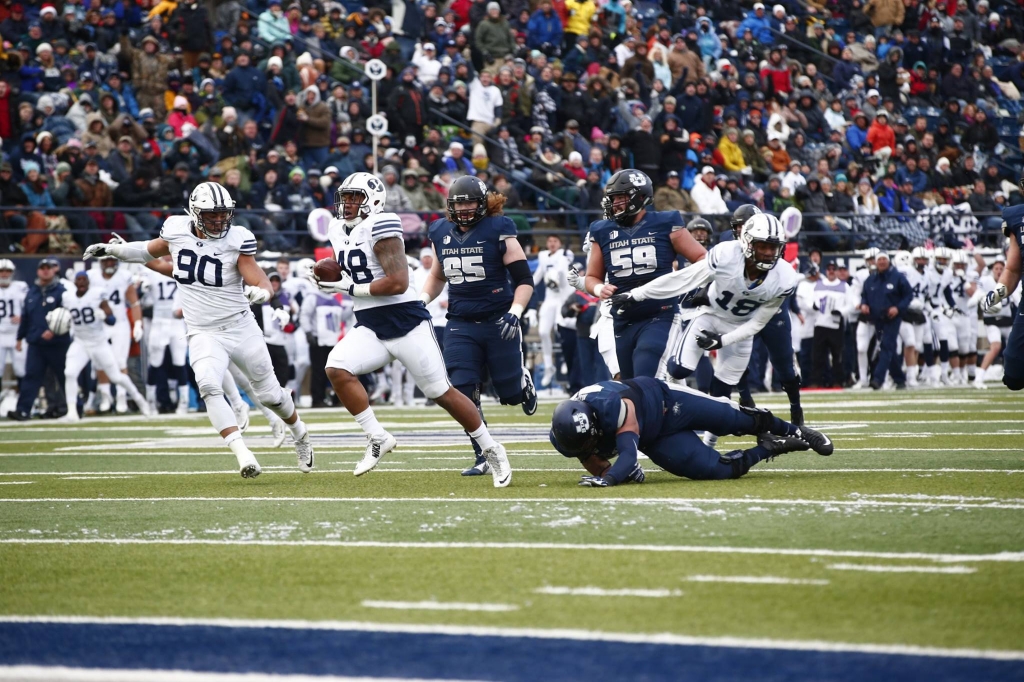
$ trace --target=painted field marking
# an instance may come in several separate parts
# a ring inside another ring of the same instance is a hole
[[[34,498],[0,498],[0,503],[108,503],[129,502],[133,503],[176,502],[299,502],[326,503],[398,503],[402,502],[429,503],[477,503],[500,504],[507,503],[570,504],[574,503],[635,505],[641,506],[682,505],[753,505],[871,507],[955,508],[1018,510],[1024,509],[1024,500],[1011,499],[998,502],[970,503],[911,500],[818,500],[802,498],[680,498],[668,497],[636,498],[614,497],[588,498],[582,497],[536,498],[523,497],[517,498],[401,497],[330,497],[262,496],[214,497],[188,496],[184,497],[88,497],[66,498],[56,497]]]
[[[301,630],[351,631],[512,638],[558,639],[591,642],[597,641],[686,646],[715,646],[729,648],[858,653],[1017,661],[1024,661],[1024,650],[1006,650],[959,648],[946,648],[898,644],[869,644],[804,640],[787,640],[763,638],[723,637],[703,637],[666,633],[622,633],[568,629],[517,628],[507,627],[399,624],[337,621],[153,618],[62,616],[0,616],[0,622],[17,623],[53,623],[91,625],[149,625],[179,627],[188,626],[236,628],[271,628]]]
[[[61,477],[61,480],[92,480],[115,479],[131,479],[135,477],[132,475],[79,475],[77,476],[69,476]]]
[[[684,592],[677,590],[660,588],[650,589],[632,589],[628,588],[616,589],[608,589],[590,586],[582,587],[545,586],[533,590],[534,593],[547,595],[560,596],[614,597],[664,598],[681,596]]]
[[[0,544],[11,545],[142,545],[173,545],[326,547],[360,549],[365,548],[431,550],[449,550],[454,549],[477,550],[507,549],[545,551],[610,551],[672,553],[740,554],[778,556],[800,556],[846,558],[872,558],[898,560],[920,560],[944,563],[970,563],[979,562],[1024,563],[1024,552],[1007,551],[985,554],[954,554],[911,552],[885,552],[849,550],[676,545],[582,544],[539,542],[434,542],[309,540],[286,541],[274,540],[184,539],[147,538],[81,538],[69,539],[47,538],[1,538]]]
[[[710,575],[692,575],[683,577],[682,580],[689,582],[706,583],[725,583],[771,585],[804,585],[823,586],[831,584],[829,580],[821,579],[796,579],[772,576],[732,576]]]
[[[972,574],[977,572],[977,568],[965,566],[950,566],[946,567],[928,566],[875,565],[839,563],[825,566],[828,570],[859,571],[877,573],[916,573],[939,574]]]
[[[53,682],[57,680],[64,682],[271,682],[455,682],[451,681],[417,678],[399,678],[304,675],[249,673],[218,673],[183,670],[167,670],[135,669],[131,670],[74,668],[59,666],[0,666],[0,680],[11,680],[19,682]]]
[[[31,484],[35,481],[1,481],[0,485],[20,485]]]
[[[442,602],[430,600],[413,602],[404,601],[362,600],[361,605],[366,608],[402,610],[460,611],[485,612],[506,612],[517,611],[520,607],[514,604],[484,603]]]

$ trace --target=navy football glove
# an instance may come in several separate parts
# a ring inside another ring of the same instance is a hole
[[[708,351],[718,349],[722,347],[721,334],[708,330],[703,330],[698,333],[697,338],[697,345],[704,350]]]
[[[645,474],[638,462],[629,474],[628,479],[636,483],[645,483]]]
[[[624,310],[632,306],[637,302],[628,291],[623,293],[614,294],[610,299],[612,305]]]
[[[510,341],[515,339],[520,331],[520,318],[509,311],[502,316],[498,322],[500,329],[501,338],[506,341]]]
[[[582,476],[578,485],[585,487],[609,487],[608,481],[598,476]]]

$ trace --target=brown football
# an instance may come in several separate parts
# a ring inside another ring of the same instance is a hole
[[[322,281],[327,282],[336,282],[340,280],[342,272],[341,267],[335,259],[329,257],[321,260],[316,263],[313,269],[314,275]]]

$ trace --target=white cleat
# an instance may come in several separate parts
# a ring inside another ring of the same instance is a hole
[[[493,479],[494,488],[502,488],[506,487],[511,483],[512,477],[512,470],[506,454],[505,448],[500,444],[496,444],[494,447],[483,450],[482,455],[486,460],[490,467]]]
[[[127,403],[127,399],[122,397],[122,393],[119,392],[118,396],[115,402],[115,412],[118,414],[127,414],[129,411]]]
[[[248,404],[243,402],[241,408],[234,411],[237,426],[241,433],[245,433],[250,424],[250,415],[249,417],[250,410]]]
[[[360,476],[370,471],[376,467],[382,457],[397,447],[397,440],[390,434],[384,431],[384,433],[372,436],[367,435],[367,443],[364,456],[357,464],[353,474],[356,476]]]
[[[111,409],[111,402],[110,398],[105,396],[101,394],[98,402],[97,412],[102,413],[108,413]]]
[[[308,473],[312,471],[314,467],[314,451],[310,441],[308,432],[299,440],[295,441],[295,447],[298,465],[299,470],[304,473]]]
[[[81,421],[81,417],[75,412],[70,412],[70,410],[67,414],[55,421],[59,423],[77,423]]]
[[[978,374],[973,382],[974,388],[979,389],[987,389],[984,379],[984,374]]]
[[[240,473],[243,478],[256,478],[261,472],[261,468],[253,453],[247,449],[243,453],[236,455],[239,467]]]
[[[179,415],[186,415],[190,412],[187,404],[179,403],[174,414]]]
[[[278,418],[271,420],[271,424],[273,439],[272,445],[275,449],[281,447],[287,435],[287,428],[283,421]]]
[[[144,401],[140,403],[139,402],[138,407],[141,414],[146,417],[151,417],[157,413],[147,402]]]

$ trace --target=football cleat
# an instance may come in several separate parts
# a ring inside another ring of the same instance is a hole
[[[281,447],[287,435],[287,428],[283,421],[275,417],[271,422],[273,440],[272,445],[275,448]]]
[[[771,457],[795,451],[804,451],[810,449],[809,443],[801,438],[790,436],[785,437],[781,436],[777,436],[770,433],[764,433],[759,435],[757,439],[758,445],[769,451]]]
[[[245,433],[250,424],[250,410],[248,405],[243,401],[239,409],[235,410],[234,413],[236,419],[236,423],[240,432]]]
[[[829,456],[833,453],[834,447],[832,442],[825,434],[805,426],[801,426],[798,430],[796,437],[803,440],[818,454],[824,456]]]
[[[99,394],[99,404],[97,408],[97,412],[102,413],[106,413],[110,411],[112,406],[110,396],[103,394]]]
[[[525,368],[523,370],[523,395],[522,410],[527,416],[531,416],[536,413],[538,405],[537,393],[533,381],[532,376],[530,371]]]
[[[299,440],[295,441],[295,447],[298,465],[299,470],[304,473],[308,473],[312,471],[314,467],[314,451],[310,441],[308,432]]]
[[[376,467],[382,457],[391,451],[396,447],[398,441],[390,434],[384,431],[384,433],[372,436],[367,435],[367,443],[364,456],[357,464],[353,474],[356,476],[360,476],[370,471]]]
[[[474,465],[460,472],[462,476],[480,476],[489,473],[491,469],[490,465],[483,455],[478,455],[474,464]]]
[[[979,373],[974,380],[973,383],[974,388],[979,389],[987,389],[984,378],[984,373]]]
[[[144,416],[149,417],[153,416],[158,413],[146,402],[145,401],[138,403],[139,412]]]
[[[261,472],[261,468],[252,452],[247,449],[242,454],[236,454],[239,467],[240,473],[243,478],[256,478]]]
[[[490,467],[493,478],[493,483],[495,488],[503,488],[508,486],[512,479],[512,471],[504,447],[500,444],[495,444],[495,446],[487,449],[481,453]]]

